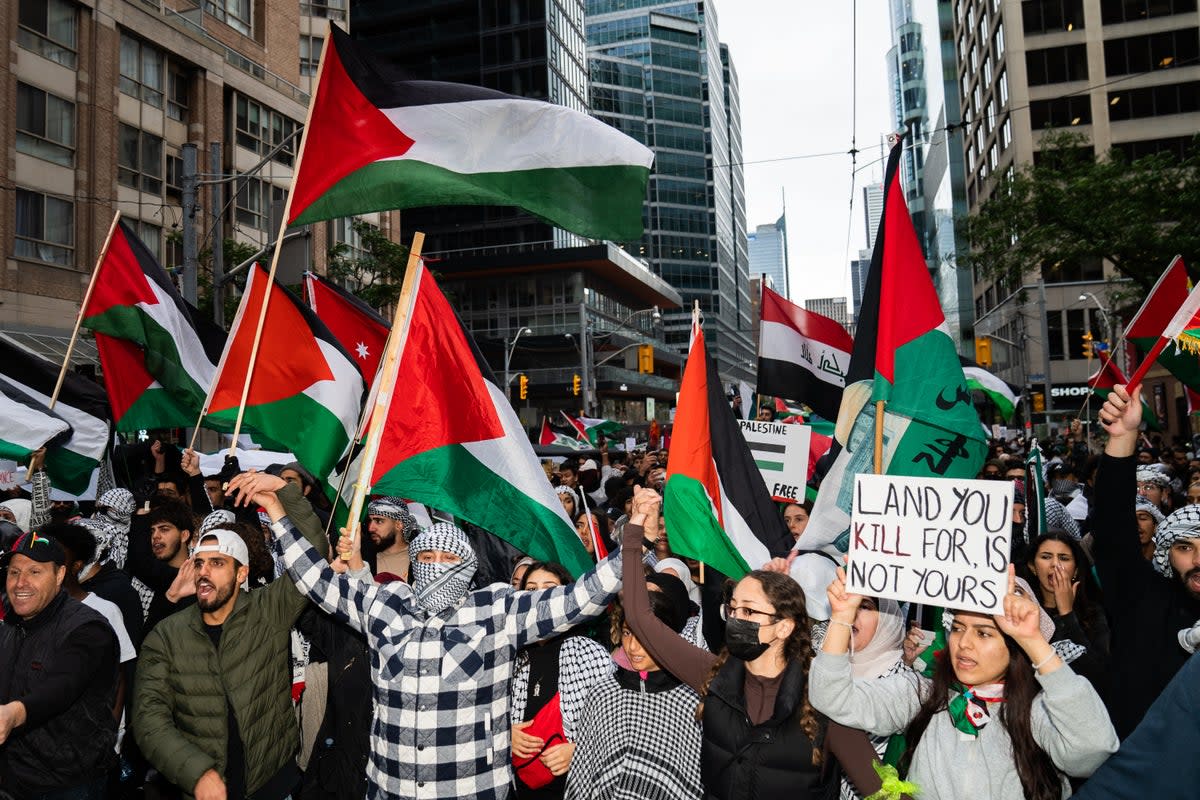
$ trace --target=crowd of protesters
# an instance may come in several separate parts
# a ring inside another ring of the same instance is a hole
[[[1185,797],[1194,790],[1200,742],[1200,523],[1200,458],[1189,444],[1163,443],[1141,433],[1140,404],[1117,387],[1100,412],[1104,434],[1090,443],[1077,423],[1043,444],[1040,464],[1021,438],[996,443],[978,477],[1011,483],[1014,495],[1010,576],[1002,615],[927,609],[849,593],[837,561],[804,545],[811,503],[779,504],[796,548],[734,581],[673,552],[662,508],[667,452],[600,450],[546,465],[547,475],[594,566],[582,576],[524,554],[476,527],[420,516],[400,497],[372,498],[359,537],[339,536],[317,480],[298,463],[204,475],[197,455],[158,436],[115,452],[94,503],[53,502],[39,454],[30,466],[32,491],[0,501],[0,562],[5,574],[0,632],[0,798],[52,800],[107,798],[663,798],[1066,798]],[[811,558],[823,587],[801,586],[789,575],[795,560]]]

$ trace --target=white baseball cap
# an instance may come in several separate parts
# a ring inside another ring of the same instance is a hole
[[[207,553],[219,553],[233,557],[240,565],[249,566],[249,556],[247,547],[243,539],[235,531],[218,528],[204,532],[192,554]],[[212,539],[216,539],[215,543],[209,540]]]

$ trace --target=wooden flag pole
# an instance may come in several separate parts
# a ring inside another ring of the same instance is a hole
[[[885,400],[877,400],[875,403],[876,413],[875,418],[874,441],[874,461],[873,465],[875,474],[883,474],[883,442],[884,424],[885,404]]]
[[[83,318],[86,312],[96,284],[99,270],[108,251],[121,217],[121,212],[117,209],[107,234],[104,243],[95,263],[85,294],[83,298],[57,379],[55,386],[48,404],[48,409],[53,409],[63,386],[73,350],[76,343]]]
[[[413,306],[424,270],[421,260],[424,237],[423,232],[416,232],[411,246],[404,280],[396,308],[383,360],[383,366],[377,374],[375,384],[378,388],[357,478],[350,506],[347,532],[352,542],[359,535],[359,521],[365,500],[370,491],[370,483],[378,453],[383,426],[388,414],[398,371],[399,359],[407,339]]]

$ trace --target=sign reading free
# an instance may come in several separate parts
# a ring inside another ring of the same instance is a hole
[[[994,614],[1003,612],[1011,538],[1013,488],[1010,482],[907,477],[861,474],[856,479],[852,510],[847,586],[849,592],[940,607]]]
[[[811,430],[810,426],[797,424],[748,420],[738,420],[743,435],[769,492],[774,500],[781,502],[803,502],[805,498]]]

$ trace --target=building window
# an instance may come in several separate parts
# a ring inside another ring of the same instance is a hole
[[[162,193],[163,163],[163,142],[161,138],[122,123],[119,127],[118,171],[118,182],[122,185],[156,195]]]
[[[275,161],[288,166],[293,165],[299,136],[295,133],[300,126],[289,118],[239,94],[235,101],[235,137],[237,145],[264,156],[271,152],[274,148],[283,145],[272,157]]]
[[[1141,73],[1183,65],[1190,65],[1200,58],[1200,32],[1193,26],[1188,28],[1152,34],[1105,41],[1104,47],[1106,72],[1109,76]]]
[[[183,122],[187,122],[187,114],[189,103],[189,76],[179,69],[172,67],[168,72],[168,85],[167,116],[172,119]]]
[[[14,257],[24,259],[30,259],[69,267],[73,261],[74,240],[73,204],[69,201],[18,188],[15,199],[15,232]]]
[[[1180,136],[1158,139],[1133,141],[1127,142],[1115,142],[1111,145],[1113,150],[1121,152],[1126,160],[1131,162],[1155,154],[1166,153],[1178,160],[1183,160],[1194,151],[1193,146],[1194,139],[1190,136]]]
[[[23,48],[61,65],[74,69],[77,61],[77,17],[76,6],[67,0],[19,0],[19,15],[18,44]]]
[[[1029,86],[1066,82],[1088,80],[1087,65],[1086,44],[1026,51],[1026,57]],[[1106,52],[1110,43],[1106,42]]]
[[[1002,23],[997,26],[996,31],[993,37],[993,44],[994,56],[998,61],[1003,55],[1005,50],[1004,33],[1004,28]]]
[[[355,229],[354,223],[357,221],[362,225],[373,229],[377,227],[362,220],[347,217],[334,220],[334,241],[338,244],[345,245],[344,257],[353,260],[362,260],[367,258],[368,254],[364,245],[362,236],[359,231]]]
[[[1105,25],[1139,21],[1155,17],[1194,12],[1197,8],[1197,0],[1101,0],[1101,10],[1102,20]]]
[[[1090,97],[1086,95],[1074,95],[1064,97],[1031,101],[1030,106],[1030,114],[1031,128],[1038,129],[1054,127],[1058,128],[1090,123],[1092,119],[1091,114]]]
[[[1012,144],[1012,127],[1011,118],[1006,117],[1002,126],[999,139],[1001,150],[1005,150]]]
[[[252,29],[252,0],[207,0],[205,7],[207,12],[212,16],[224,22],[230,27],[245,35],[250,36]]]
[[[1083,0],[1025,0],[1022,4],[1024,31],[1027,35],[1083,29],[1084,25]]]
[[[1049,361],[1060,361],[1064,359],[1063,330],[1062,311],[1048,311],[1047,316],[1047,333],[1048,337],[1047,348],[1049,352]]]
[[[240,178],[237,182],[238,188],[235,204],[235,218],[237,223],[259,230],[267,230],[271,205],[276,202],[283,203],[286,191],[281,188],[255,178]]]
[[[1200,111],[1200,82],[1192,82],[1134,89],[1108,93],[1108,107],[1110,120],[1115,121],[1193,112]]]
[[[137,235],[155,257],[161,262],[162,254],[162,228],[138,219],[124,218],[125,222],[131,226]]]
[[[73,103],[23,83],[17,83],[16,148],[20,152],[58,164],[69,167],[74,163],[75,132],[74,128],[75,108]]]
[[[321,17],[333,20],[346,20],[346,6],[347,0],[315,0],[311,2],[300,2],[300,14],[316,17]]]
[[[324,39],[320,37],[301,35],[299,38],[300,76],[316,76]]]
[[[1001,108],[1006,107],[1009,101],[1009,90],[1006,70],[1001,70],[997,86],[999,101]]]
[[[182,178],[183,162],[180,156],[173,154],[167,154],[166,159],[165,196],[181,204],[182,198]]]
[[[164,57],[162,51],[122,32],[120,47],[120,91],[158,108],[163,108],[163,85]]]

